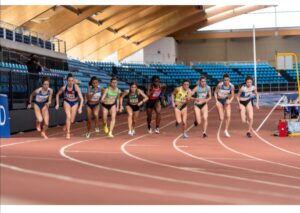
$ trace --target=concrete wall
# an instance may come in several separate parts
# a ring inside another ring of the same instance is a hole
[[[171,37],[165,37],[155,42],[136,52],[123,60],[122,61],[122,62],[133,63],[157,63],[174,64],[176,60],[177,56],[177,45],[175,40]],[[115,58],[113,53],[112,57],[105,59],[106,61],[110,60],[114,62],[115,62]]]
[[[177,56],[177,45],[175,40],[171,37],[165,37],[149,45],[144,48],[144,59],[145,63],[160,63],[171,64],[175,63]]]
[[[253,49],[252,38],[242,38],[240,39],[220,39],[200,40],[182,41],[178,43],[178,59],[187,63],[191,61],[253,61]],[[256,42],[257,54],[257,59],[258,59],[272,63],[274,62],[274,55],[276,51],[281,52],[293,52],[300,56],[300,36],[296,37],[288,37],[284,38],[283,37],[272,37],[263,37],[257,38]]]
[[[117,52],[114,52],[114,53],[108,56],[103,60],[101,61],[104,62],[111,62],[118,63],[118,57]]]
[[[140,49],[140,50],[134,53],[123,60],[122,59],[123,64],[124,62],[127,63],[144,63],[144,49]]]

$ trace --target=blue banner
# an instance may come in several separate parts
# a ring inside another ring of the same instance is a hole
[[[10,126],[9,117],[8,104],[8,100],[7,95],[1,94],[0,95],[0,138],[9,138],[10,136]]]

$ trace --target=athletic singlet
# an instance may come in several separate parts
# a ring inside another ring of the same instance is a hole
[[[40,87],[37,92],[37,95],[35,97],[35,102],[42,103],[47,102],[49,98],[50,94],[52,90],[53,89],[48,88],[48,89],[44,94],[42,88],[43,87]]]
[[[106,94],[105,101],[111,102],[109,103],[114,103],[116,100],[119,94],[119,90],[117,87],[114,92],[113,90],[112,92],[110,85],[108,88],[107,96]]]
[[[160,85],[158,88],[154,88],[152,84],[152,88],[150,89],[152,89],[152,93],[149,97],[149,100],[158,100],[160,98],[161,94],[162,91]]]
[[[90,95],[94,94],[91,98],[90,101],[95,102],[99,102],[101,97],[101,89],[99,85],[96,91],[96,93],[95,90],[92,86],[90,89]],[[95,94],[93,93],[95,92]]]
[[[208,87],[206,84],[205,88],[203,88],[199,85],[198,84],[197,93],[196,91],[197,97],[197,99],[206,99],[209,93]]]
[[[240,95],[240,97],[245,98],[252,98],[254,95],[254,91],[255,87],[253,85],[249,88],[245,85],[242,86],[242,91]]]
[[[180,90],[176,93],[175,100],[176,103],[180,103],[183,104],[187,102],[187,97],[190,91],[190,89],[189,89],[186,91],[184,90],[182,86],[178,89]]]
[[[139,95],[137,91],[135,94],[131,94],[129,91],[128,98],[128,104],[133,105],[137,105],[139,101]]]
[[[223,99],[227,98],[232,91],[233,85],[234,84],[229,83],[229,84],[228,88],[225,88],[223,81],[221,85],[221,86],[218,92],[218,94],[219,98]]]
[[[78,93],[75,88],[75,84],[74,83],[71,91],[68,90],[68,86],[66,84],[65,88],[64,97],[65,100],[74,101],[78,100]]]

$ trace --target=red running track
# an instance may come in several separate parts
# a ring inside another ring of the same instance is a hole
[[[85,122],[79,123],[73,126],[72,140],[68,141],[64,138],[61,128],[57,127],[49,129],[50,140],[42,140],[37,132],[32,132],[16,135],[9,139],[2,139],[0,147],[1,153],[1,204],[8,204],[147,204],[300,204],[300,153],[299,138],[295,137],[280,138],[272,136],[273,131],[282,115],[282,111],[275,111],[260,131],[250,139],[245,136],[246,125],[241,123],[236,102],[232,106],[232,121],[230,130],[231,138],[224,137],[223,128],[220,123],[214,103],[210,103],[208,139],[201,139],[201,127],[193,127],[194,117],[192,107],[189,108],[189,139],[180,139],[180,129],[175,129],[173,110],[169,109],[164,109],[160,135],[146,133],[145,112],[141,112],[136,131],[137,135],[133,137],[127,135],[126,115],[118,116],[114,139],[107,138],[102,132],[98,135],[94,134],[88,140],[83,137],[85,130]],[[255,119],[254,128],[260,124],[270,109],[266,108],[259,110],[255,110]]]

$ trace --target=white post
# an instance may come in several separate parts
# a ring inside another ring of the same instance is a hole
[[[257,71],[256,56],[256,40],[255,29],[255,25],[253,25],[253,51],[254,67],[254,76],[255,82],[254,82],[256,89],[257,87]]]

